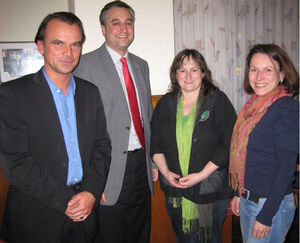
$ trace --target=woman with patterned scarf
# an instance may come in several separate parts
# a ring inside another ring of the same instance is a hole
[[[232,136],[230,151],[230,174],[232,187],[236,192],[232,202],[232,210],[235,215],[239,215],[244,243],[263,242],[269,242],[274,243],[283,242],[294,217],[295,207],[293,192],[293,183],[299,146],[299,103],[292,96],[297,95],[299,86],[299,76],[291,60],[281,48],[273,44],[257,44],[250,51],[247,57],[244,82],[244,88],[247,93],[252,95],[241,111],[237,119]]]
[[[211,74],[203,57],[198,51],[186,49],[179,53],[175,58],[170,70],[171,83],[169,92],[160,99],[153,114],[151,125],[151,155],[160,172],[160,183],[166,199],[166,208],[172,224],[178,243],[201,242],[221,242],[222,232],[222,226],[226,216],[229,199],[233,196],[233,192],[228,183],[228,170],[230,141],[233,128],[236,118],[236,114],[232,105],[226,95],[213,85]]]

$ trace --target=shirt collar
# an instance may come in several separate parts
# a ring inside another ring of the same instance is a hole
[[[120,61],[120,60],[122,57],[122,56],[111,48],[105,43],[105,45],[114,63],[115,64]],[[128,54],[128,50],[127,50],[124,56],[127,60]]]
[[[46,79],[49,86],[52,92],[57,89],[61,91],[62,90],[58,88],[50,78],[45,71],[44,66],[42,69],[45,79]],[[71,73],[70,77],[70,81],[67,91],[67,95],[70,91],[74,97],[75,93],[76,85],[74,78],[74,77]]]

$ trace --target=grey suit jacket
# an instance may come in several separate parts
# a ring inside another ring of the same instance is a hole
[[[93,51],[82,56],[79,65],[74,71],[74,75],[87,80],[93,83],[99,88],[103,102],[107,121],[107,125],[112,144],[112,157],[110,169],[106,186],[104,192],[108,201],[103,205],[111,205],[115,204],[119,196],[122,186],[125,171],[130,128],[130,113],[122,86],[116,69],[112,59],[104,43],[100,48]],[[150,189],[153,193],[152,167],[153,165],[150,156],[150,122],[153,110],[152,105],[150,84],[149,77],[149,69],[146,61],[128,52],[128,59],[131,65],[138,92],[142,115],[145,135],[147,168],[148,174],[148,180]]]

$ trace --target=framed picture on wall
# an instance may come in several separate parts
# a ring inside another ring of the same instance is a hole
[[[43,56],[39,52],[35,43],[33,42],[0,42],[0,83],[6,82],[20,77],[27,74],[31,73],[36,72],[43,66],[44,62]]]

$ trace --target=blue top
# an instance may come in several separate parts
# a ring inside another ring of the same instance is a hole
[[[299,151],[299,102],[289,97],[285,96],[275,101],[250,134],[247,151],[245,178],[245,188],[255,193],[267,196],[267,200],[256,218],[256,220],[265,225],[271,226],[273,217],[276,213],[282,200],[285,195],[293,192],[293,188],[292,184],[294,179],[294,174],[296,167],[297,156]]]
[[[59,118],[63,134],[67,152],[69,160],[68,163],[68,173],[66,185],[70,185],[75,184],[81,181],[82,177],[82,164],[81,157],[79,151],[77,132],[76,112],[74,100],[75,91],[76,85],[72,74],[70,78],[70,83],[67,90],[66,95],[63,94],[62,90],[58,88],[51,80],[43,68],[43,73],[47,81],[49,86],[55,103]]]

